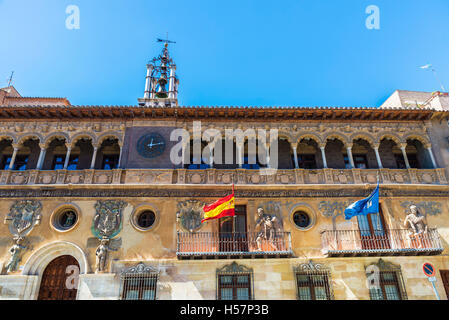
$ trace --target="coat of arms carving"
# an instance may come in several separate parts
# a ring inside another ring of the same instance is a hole
[[[9,212],[4,221],[5,223],[9,225],[9,229],[11,233],[14,237],[24,237],[30,233],[34,226],[39,224],[41,220],[41,213],[42,206],[40,202],[35,200],[21,200],[15,202],[11,207]]]
[[[96,206],[95,204],[96,213],[93,219],[92,230],[92,234],[99,239],[108,238],[108,239],[112,238],[118,234],[121,230],[122,224],[122,211],[127,205],[126,201],[107,200],[105,201],[97,201]]]
[[[187,231],[192,232],[199,230],[201,227],[201,221],[203,217],[203,208],[205,204],[203,202],[196,200],[187,200],[182,202],[178,202],[177,219],[183,229]]]

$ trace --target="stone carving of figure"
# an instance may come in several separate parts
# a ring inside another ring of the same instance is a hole
[[[258,216],[258,221],[255,228],[259,230],[256,241],[258,247],[257,251],[262,251],[261,244],[261,240],[267,240],[271,247],[277,251],[278,250],[275,244],[276,236],[275,224],[276,220],[277,220],[275,216],[267,215],[269,214],[264,214],[264,209],[259,207],[257,212]]]
[[[100,245],[97,247],[96,252],[96,272],[104,272],[106,268],[106,265],[107,257],[109,249],[108,245],[109,243],[109,239],[107,238],[102,238],[100,241]]]
[[[8,272],[12,272],[17,270],[17,267],[21,259],[20,256],[22,249],[25,249],[26,247],[22,245],[22,243],[24,239],[23,237],[15,237],[14,240],[14,244],[9,250],[10,255],[11,253],[11,257],[9,261],[6,266],[7,273]]]
[[[425,222],[424,223],[425,218],[424,216],[420,214],[418,209],[415,205],[411,205],[409,208],[410,212],[406,217],[404,221],[404,227],[407,227],[409,231],[409,236],[415,236],[419,234],[422,234],[427,232],[427,226]]]

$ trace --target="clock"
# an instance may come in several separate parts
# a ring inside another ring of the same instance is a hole
[[[146,158],[154,158],[160,156],[164,152],[166,144],[164,138],[160,134],[156,133],[151,133],[141,136],[137,143],[137,150],[140,155]]]

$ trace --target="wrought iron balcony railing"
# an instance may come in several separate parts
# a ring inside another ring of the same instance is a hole
[[[252,257],[289,257],[292,255],[291,244],[291,236],[289,232],[277,232],[273,234],[267,239],[259,234],[254,232],[237,233],[201,232],[197,233],[178,232],[177,239],[177,258],[197,258],[208,257],[212,258],[221,257],[225,258]]]
[[[376,230],[372,231],[356,230],[330,230],[322,231],[321,235],[322,245],[322,251],[324,255],[332,257],[341,256],[361,256],[402,255],[436,255],[441,253],[443,249],[437,229],[429,229],[425,232],[417,235],[410,234],[409,230],[401,229],[392,229],[388,230]]]

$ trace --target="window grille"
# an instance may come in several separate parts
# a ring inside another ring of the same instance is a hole
[[[238,264],[234,262],[233,263],[222,268],[217,270],[217,300],[253,300],[253,270]]]
[[[137,266],[126,269],[120,274],[120,296],[121,300],[156,300],[157,294],[157,283],[159,274],[154,268],[146,266],[143,264],[138,264]]]
[[[297,290],[297,296],[299,300],[332,300],[334,299],[331,281],[331,275],[329,269],[320,264],[316,264],[311,261],[310,262],[299,266],[294,270],[296,278]]]
[[[367,272],[367,277],[371,281],[369,289],[370,295],[371,300],[408,300],[407,296],[400,266],[397,266],[391,263],[388,263],[380,259],[378,263],[374,265],[379,269],[379,277],[378,286],[375,286],[375,280],[373,277],[373,273]]]

